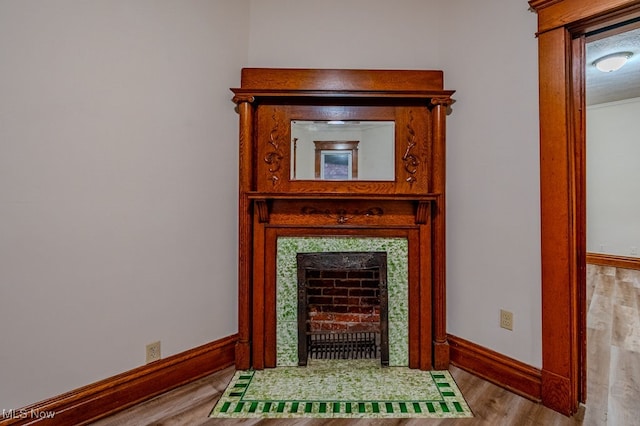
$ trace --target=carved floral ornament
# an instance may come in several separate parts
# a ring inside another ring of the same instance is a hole
[[[274,187],[280,182],[280,175],[281,163],[284,157],[281,148],[279,140],[280,139],[280,135],[279,131],[280,123],[275,113],[272,116],[274,124],[269,134],[268,144],[272,147],[266,154],[263,161],[269,165],[268,171],[271,173],[271,180]]]
[[[347,209],[343,208],[325,208],[308,205],[300,208],[300,214],[305,215],[320,215],[333,220],[339,225],[346,225],[356,217],[368,218],[381,217],[385,214],[383,207],[375,206],[362,209],[356,208]],[[425,224],[429,222],[431,206],[434,200],[425,200],[416,202],[415,211],[415,224]],[[256,212],[260,223],[269,223],[270,219],[270,211],[271,207],[268,199],[255,199]]]
[[[416,145],[416,134],[412,125],[413,121],[413,111],[409,111],[409,121],[407,125],[407,146],[404,154],[402,158],[405,170],[409,175],[405,180],[411,185],[417,181],[416,175],[420,161],[418,157],[412,153],[412,151]]]
[[[301,209],[301,213],[305,215],[322,214],[327,217],[336,220],[336,224],[344,224],[357,216],[369,217],[382,216],[384,213],[383,209],[379,207],[372,207],[364,210],[356,209],[349,210],[340,208],[341,209],[320,209],[310,206],[306,206]]]

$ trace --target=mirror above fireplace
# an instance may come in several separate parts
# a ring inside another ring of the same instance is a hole
[[[394,151],[395,141],[395,123],[391,121],[349,121],[339,120],[317,121],[293,120],[291,124],[291,180],[352,180],[393,181],[395,177]]]

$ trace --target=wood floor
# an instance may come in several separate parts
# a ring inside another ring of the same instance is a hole
[[[587,318],[587,401],[585,413],[585,425],[640,425],[640,270],[634,270],[603,266],[587,265],[587,297],[590,302]]]
[[[174,426],[183,425],[330,425],[340,426],[363,425],[498,425],[558,425],[631,426],[640,424],[640,271],[601,266],[587,265],[588,325],[588,357],[587,404],[573,417],[569,418],[494,385],[453,366],[449,369],[475,415],[473,419],[439,420],[409,419],[377,420],[328,420],[324,419],[272,420],[247,419],[239,420],[208,419],[208,414],[232,377],[234,370],[229,368],[122,412],[94,423],[93,426],[152,425]]]

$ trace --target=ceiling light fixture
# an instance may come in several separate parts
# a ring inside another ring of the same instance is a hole
[[[612,72],[617,70],[621,68],[633,54],[630,52],[619,52],[608,55],[602,57],[594,61],[593,64],[597,69],[603,72]]]

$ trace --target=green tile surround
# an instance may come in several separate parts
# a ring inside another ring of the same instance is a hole
[[[277,366],[296,366],[298,361],[297,356],[297,271],[296,254],[314,252],[375,251],[383,251],[387,253],[387,275],[389,314],[389,334],[390,366],[408,366],[408,240],[404,238],[329,237],[279,237],[277,243],[277,280],[276,309],[277,321],[276,332]]]

